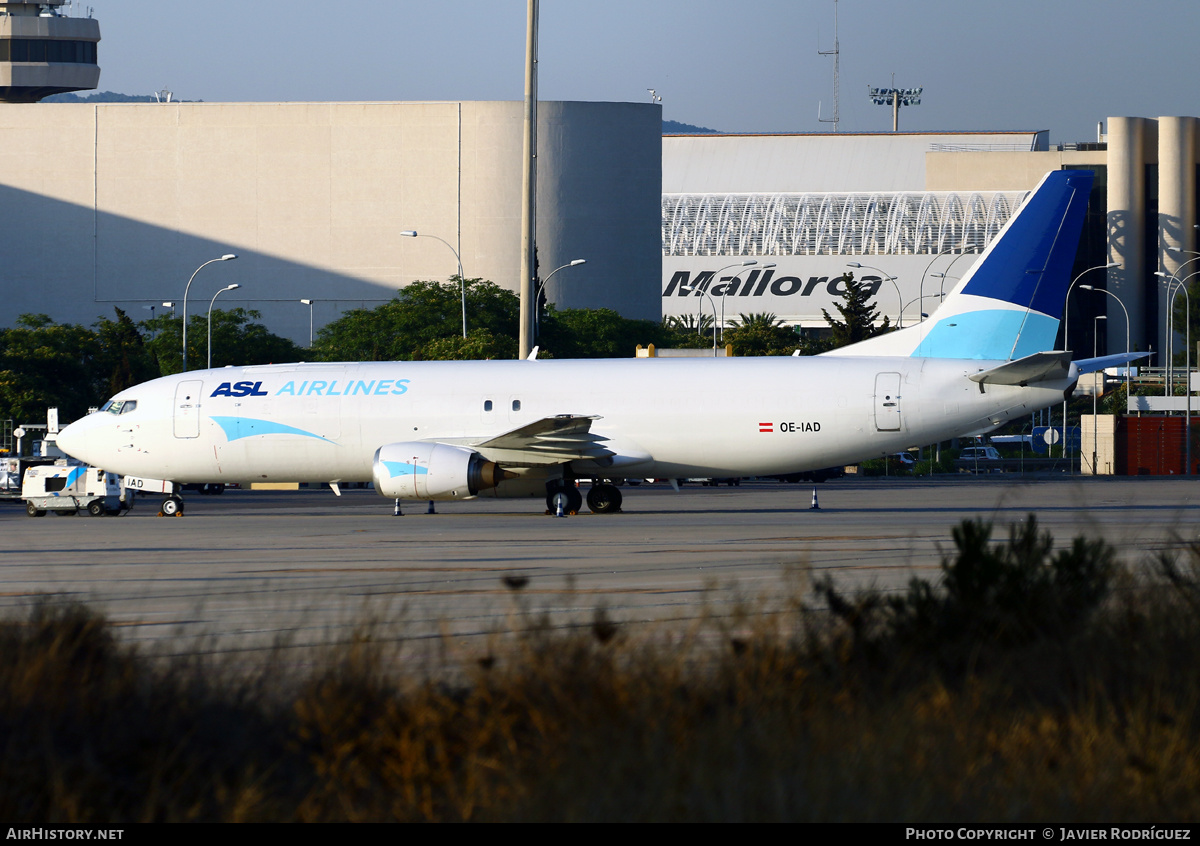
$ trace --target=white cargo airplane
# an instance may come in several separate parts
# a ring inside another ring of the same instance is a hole
[[[373,481],[376,491],[389,499],[446,500],[484,496],[543,497],[573,513],[583,506],[574,479],[734,477],[786,474],[859,461],[993,427],[1064,400],[1082,373],[1121,357],[1072,364],[1070,352],[1052,352],[1092,181],[1090,171],[1050,172],[929,321],[817,357],[281,364],[204,370],[165,377],[119,392],[102,409],[63,429],[57,443],[68,454],[111,472],[183,483],[321,481],[331,484]],[[587,504],[595,512],[619,511],[622,496],[616,486],[604,481],[591,486]],[[168,514],[183,508],[177,496],[163,503]]]

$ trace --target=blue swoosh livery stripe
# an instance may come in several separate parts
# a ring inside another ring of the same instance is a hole
[[[229,442],[248,437],[274,435],[294,435],[311,438],[331,443],[335,442],[311,432],[277,422],[252,418],[217,416],[209,418],[221,427]]]
[[[87,467],[75,467],[69,473],[64,484],[64,489],[70,489],[86,472]],[[60,492],[52,492],[53,496],[57,497],[63,494]]]
[[[383,465],[387,468],[391,478],[404,475],[424,475],[428,474],[428,468],[406,462],[388,461],[382,461]]]

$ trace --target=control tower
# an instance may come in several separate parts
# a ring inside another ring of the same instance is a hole
[[[99,24],[92,18],[68,17],[60,11],[66,0],[0,0],[0,102],[23,103],[36,102],[52,94],[97,88],[100,71],[97,61],[97,45],[100,39]]]

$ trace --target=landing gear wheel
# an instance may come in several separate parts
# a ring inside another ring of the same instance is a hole
[[[182,516],[184,509],[183,500],[176,496],[172,496],[163,500],[161,507],[161,513],[165,516]]]
[[[601,514],[620,512],[623,498],[619,488],[610,484],[592,485],[587,496],[587,503],[590,510],[594,513]]]
[[[28,501],[26,507],[26,512],[29,517],[42,517],[46,515],[46,511],[37,508],[35,504],[31,501]]]
[[[99,500],[95,500],[88,505],[88,511],[91,516],[96,517],[100,517],[105,516],[106,510],[103,502]]]
[[[564,507],[564,514],[573,516],[579,513],[583,503],[583,496],[573,484],[569,486],[557,486],[549,488],[546,497],[547,513],[556,515],[557,507],[554,496],[561,493],[566,495],[567,501]]]

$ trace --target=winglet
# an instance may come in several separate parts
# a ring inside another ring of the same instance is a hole
[[[534,346],[528,355],[526,360],[532,361],[537,360],[538,353],[540,349],[540,346]]]

